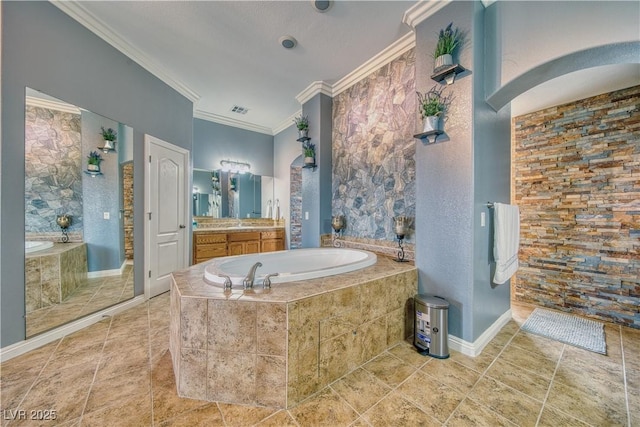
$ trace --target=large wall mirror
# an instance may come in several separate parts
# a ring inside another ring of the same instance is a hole
[[[193,217],[229,218],[272,218],[274,214],[274,207],[277,202],[273,200],[274,190],[274,177],[257,175],[250,173],[236,173],[219,169],[213,170],[193,169]]]
[[[133,267],[133,128],[31,89],[27,88],[25,106],[25,256],[26,333],[28,338],[134,297]]]

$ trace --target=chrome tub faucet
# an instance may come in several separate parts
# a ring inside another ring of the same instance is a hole
[[[262,266],[262,262],[256,262],[250,269],[248,274],[243,280],[243,288],[245,289],[249,289],[253,288],[255,277],[255,275],[257,268]]]

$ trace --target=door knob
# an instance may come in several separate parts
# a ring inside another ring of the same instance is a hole
[[[179,228],[183,229],[187,227],[186,226],[181,224],[180,226],[179,224]]]

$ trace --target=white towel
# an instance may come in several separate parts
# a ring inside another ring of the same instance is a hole
[[[494,283],[499,284],[505,283],[518,269],[519,234],[520,230],[519,210],[518,206],[499,203],[494,203],[494,258],[496,262],[496,268],[493,280]]]

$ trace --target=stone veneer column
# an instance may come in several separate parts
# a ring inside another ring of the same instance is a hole
[[[308,116],[309,122],[309,136],[316,149],[316,161],[317,167],[313,169],[303,169],[302,176],[302,248],[321,247],[320,235],[331,232],[331,210],[332,168],[332,98],[321,93],[314,96],[303,104],[303,115]]]

